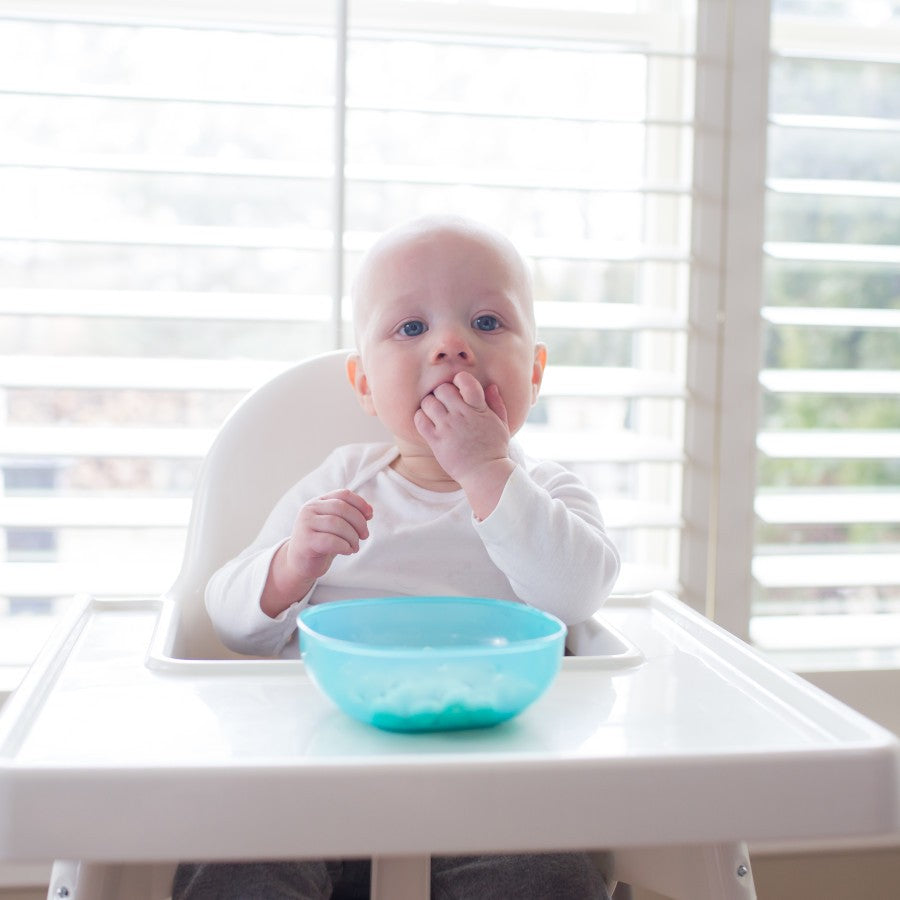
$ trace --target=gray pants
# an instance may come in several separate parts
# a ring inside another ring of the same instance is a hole
[[[584,853],[551,853],[540,854],[463,857],[432,857],[431,890],[433,900],[610,900],[606,885],[591,855]],[[173,885],[173,900],[327,900],[334,897],[343,900],[366,900],[369,896],[370,865],[367,859],[339,861],[311,861],[187,864],[179,865]]]

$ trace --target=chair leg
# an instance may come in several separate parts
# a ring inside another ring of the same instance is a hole
[[[639,848],[616,850],[614,854],[613,872],[616,879],[631,885],[647,888],[675,900],[757,900],[746,844],[740,843],[712,845]]]
[[[430,856],[376,857],[372,859],[372,868],[370,900],[430,900],[430,883],[431,865]]]
[[[57,860],[53,864],[48,892],[48,900],[112,900],[111,887],[114,880],[114,867],[77,861]]]
[[[176,865],[172,864],[115,864],[79,861],[56,860],[52,868],[47,900],[146,900],[162,900],[171,896],[171,887]]]

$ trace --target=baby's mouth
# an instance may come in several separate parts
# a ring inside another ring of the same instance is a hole
[[[455,377],[463,370],[459,370],[450,373],[440,380],[435,383],[425,395],[426,396],[433,394],[438,387],[443,384],[450,384],[455,386],[454,381]],[[468,373],[474,378],[481,383],[481,379],[472,373]],[[481,387],[484,387],[483,382]]]
[[[450,376],[439,381],[435,383],[427,393],[426,395],[433,394],[435,390],[439,387],[444,384],[453,384],[453,376]]]

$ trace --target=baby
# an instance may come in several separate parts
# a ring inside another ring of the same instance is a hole
[[[352,292],[357,351],[348,358],[347,374],[363,410],[383,421],[393,438],[392,443],[351,445],[339,448],[279,501],[252,545],[214,574],[207,588],[206,605],[221,641],[239,652],[258,655],[297,655],[296,615],[305,604],[351,598],[406,595],[485,596],[522,602],[555,614],[569,625],[589,618],[609,595],[619,570],[619,556],[606,533],[596,499],[577,477],[556,463],[528,459],[513,440],[539,395],[547,349],[536,341],[531,281],[522,257],[505,237],[482,225],[461,218],[439,217],[413,221],[384,234],[363,260]],[[587,853],[558,853],[521,856],[435,857],[432,862],[433,897],[607,898],[604,881]],[[305,862],[180,866],[173,897],[326,897],[360,879],[360,862]]]
[[[619,556],[605,531],[596,498],[575,475],[555,463],[528,459],[513,440],[538,396],[546,361],[546,347],[536,341],[530,277],[520,255],[505,237],[479,224],[446,217],[414,221],[386,233],[365,257],[354,285],[354,318],[358,352],[349,357],[346,370],[361,405],[390,429],[394,443],[342,446],[279,501],[252,545],[213,576],[206,591],[207,608],[221,640],[236,651],[257,655],[297,655],[296,615],[304,604],[359,597],[410,595],[472,595],[524,602],[555,614],[568,625],[588,619],[606,599],[618,574]]]

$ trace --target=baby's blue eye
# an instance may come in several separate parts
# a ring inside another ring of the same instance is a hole
[[[490,315],[482,315],[473,320],[473,325],[477,330],[486,331],[493,331],[500,327],[500,323],[496,316]]]
[[[402,335],[410,337],[418,336],[424,333],[427,329],[425,324],[419,320],[413,320],[404,323],[399,330]]]

